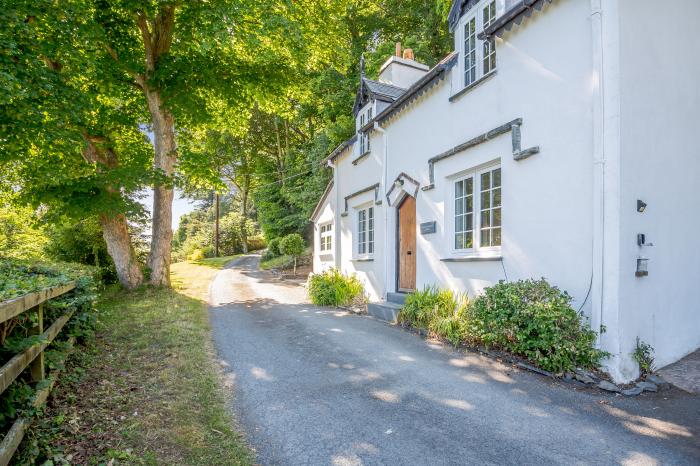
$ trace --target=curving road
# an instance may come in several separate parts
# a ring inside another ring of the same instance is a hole
[[[258,463],[289,465],[345,465],[550,464],[651,464],[700,465],[700,399],[675,390],[630,399],[593,391],[579,391],[528,372],[517,370],[477,354],[456,352],[400,329],[372,319],[307,304],[303,287],[268,279],[257,268],[259,256],[243,256],[221,271],[212,282],[210,315],[217,352],[226,373],[227,386],[232,392],[231,407],[258,456]]]

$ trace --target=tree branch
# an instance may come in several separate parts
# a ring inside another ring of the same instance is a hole
[[[141,33],[144,46],[147,70],[153,71],[155,67],[155,62],[153,52],[153,48],[152,35],[149,27],[147,18],[143,12],[136,12],[136,21]]]
[[[163,54],[168,52],[172,43],[175,20],[175,7],[172,5],[165,5],[160,11],[155,18],[153,30],[153,44],[154,60],[156,61]]]

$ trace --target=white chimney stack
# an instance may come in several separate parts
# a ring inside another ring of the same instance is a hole
[[[404,49],[402,55],[401,47],[401,43],[396,43],[396,54],[390,57],[381,67],[378,80],[381,82],[393,85],[402,88],[409,88],[429,71],[429,67],[416,61],[412,49]]]

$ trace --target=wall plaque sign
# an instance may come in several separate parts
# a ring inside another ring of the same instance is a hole
[[[436,221],[433,221],[429,222],[425,222],[420,224],[420,231],[422,235],[432,234],[436,233]]]

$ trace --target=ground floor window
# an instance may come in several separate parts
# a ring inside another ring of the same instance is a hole
[[[359,255],[364,255],[373,254],[374,250],[374,207],[368,207],[363,209],[358,210],[357,237],[357,251]]]
[[[455,251],[466,251],[481,248],[500,247],[502,235],[501,214],[501,167],[493,167],[488,169],[469,174],[454,181],[454,231],[453,242]]]
[[[319,232],[320,240],[320,252],[326,252],[331,251],[332,247],[332,224],[328,223],[320,226]]]

